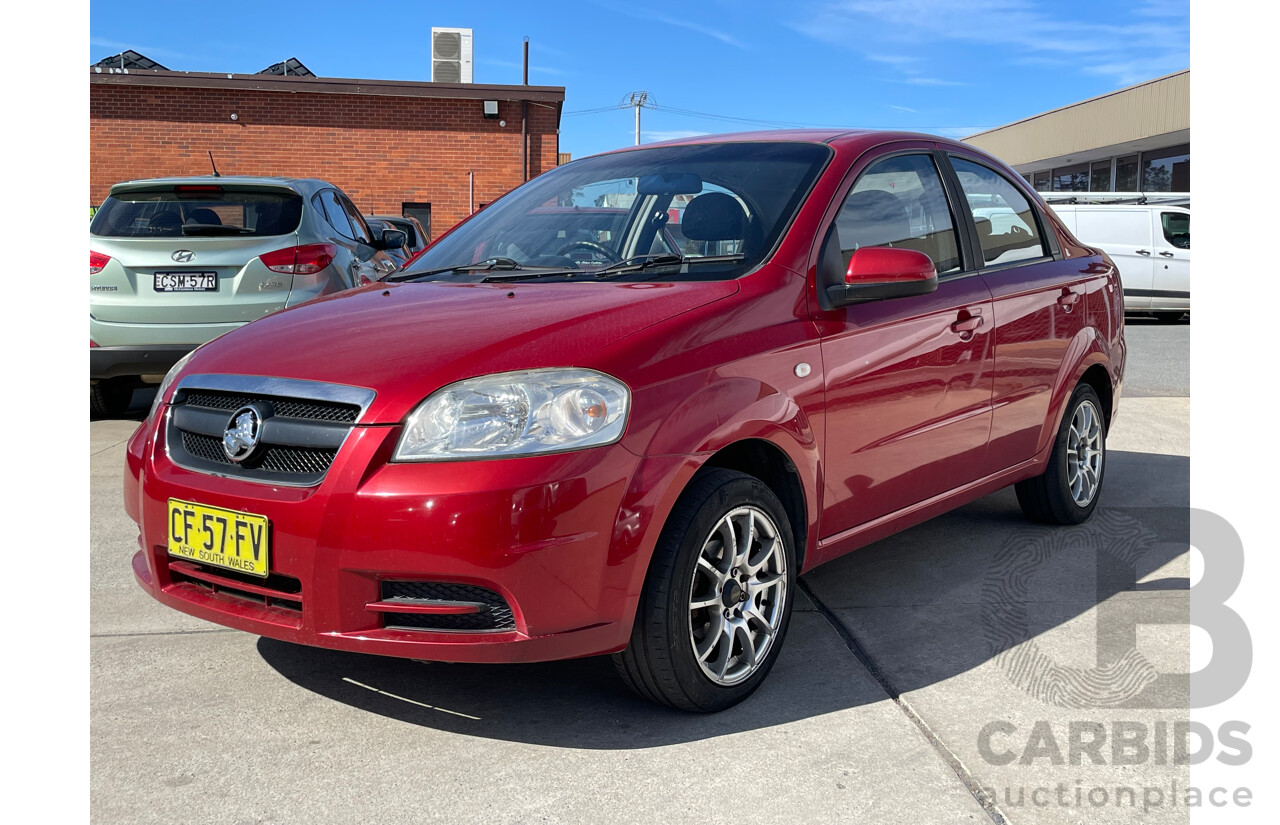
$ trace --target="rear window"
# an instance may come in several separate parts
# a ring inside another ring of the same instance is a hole
[[[288,234],[297,230],[301,221],[302,197],[288,190],[240,189],[209,184],[184,186],[168,186],[161,189],[127,191],[111,195],[94,216],[90,228],[91,235],[110,237],[252,236],[271,236]]]

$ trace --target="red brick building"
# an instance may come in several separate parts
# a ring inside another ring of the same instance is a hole
[[[433,236],[447,229],[474,209],[558,164],[558,128],[565,94],[564,87],[490,85],[133,70],[126,72],[90,67],[91,206],[102,202],[115,182],[148,177],[210,174],[210,151],[220,173],[323,178],[340,187],[365,213],[429,215]],[[485,117],[485,101],[496,102],[497,117]],[[522,137],[522,111],[527,112]]]

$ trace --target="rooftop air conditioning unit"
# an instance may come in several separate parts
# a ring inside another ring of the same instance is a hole
[[[432,66],[431,81],[443,83],[473,83],[473,28],[443,28],[433,27],[431,31],[432,37]]]

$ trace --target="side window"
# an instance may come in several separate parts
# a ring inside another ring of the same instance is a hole
[[[868,246],[882,246],[913,249],[924,253],[932,259],[939,275],[960,271],[961,264],[954,224],[936,165],[929,154],[890,157],[871,164],[859,177],[836,217],[836,231],[845,267],[857,249]]]
[[[956,156],[951,156],[951,161],[971,211],[979,239],[985,264],[1004,264],[1043,257],[1047,254],[1032,206],[1013,184],[999,173],[987,167]]]
[[[1161,223],[1165,239],[1171,246],[1181,249],[1190,249],[1189,223],[1190,219],[1190,214],[1163,212],[1161,216]]]
[[[354,233],[353,238],[361,243],[370,244],[372,235],[362,216],[349,199],[339,196],[339,200],[345,210]]]
[[[355,235],[345,211],[337,199],[337,194],[334,190],[326,189],[316,196],[328,221],[339,234],[348,239],[355,240]]]

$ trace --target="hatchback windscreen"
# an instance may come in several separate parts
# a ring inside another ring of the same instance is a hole
[[[299,228],[302,208],[302,197],[289,190],[243,189],[211,185],[172,185],[154,189],[124,191],[111,195],[97,212],[90,226],[90,234],[102,237],[134,238],[200,236],[274,236],[292,233]]]
[[[500,199],[429,248],[408,270],[387,280],[545,280],[552,282],[594,277],[622,280],[716,280],[737,277],[760,263],[776,245],[832,153],[827,145],[806,143],[765,142],[665,146],[589,157],[554,169]]]

